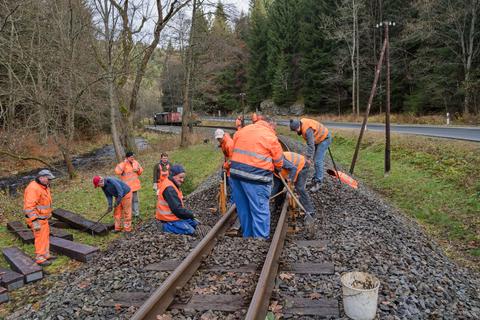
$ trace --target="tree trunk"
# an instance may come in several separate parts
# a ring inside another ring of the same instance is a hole
[[[185,147],[189,145],[190,141],[190,134],[188,126],[190,121],[190,97],[189,93],[190,89],[190,79],[192,71],[193,65],[193,42],[194,38],[193,36],[195,21],[196,12],[197,0],[193,0],[192,19],[188,46],[186,54],[186,61],[185,76],[183,92],[183,106],[182,123],[181,142],[180,146]]]
[[[117,110],[115,100],[114,80],[112,74],[111,65],[110,68],[110,74],[108,78],[108,93],[110,109],[110,125],[111,129],[112,141],[114,149],[117,162],[121,162],[125,154],[123,146],[120,140],[117,124]]]
[[[356,26],[356,30],[355,34],[356,38],[355,44],[356,58],[356,115],[359,116],[360,114],[360,94],[359,77],[360,73],[359,68],[359,37],[358,16],[358,8],[356,8],[356,20],[355,18]]]

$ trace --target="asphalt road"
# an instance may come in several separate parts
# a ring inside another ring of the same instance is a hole
[[[391,125],[391,132],[394,133],[404,134],[419,135],[434,137],[480,142],[480,127],[439,126],[413,125]],[[325,122],[322,123],[330,128],[336,128],[356,130],[360,130],[362,124],[355,123]],[[367,131],[384,131],[385,127],[383,124],[373,123],[367,125]],[[235,119],[218,118],[211,117],[203,119],[207,120],[220,121],[233,122]],[[288,125],[288,121],[282,120],[278,121],[278,125]]]

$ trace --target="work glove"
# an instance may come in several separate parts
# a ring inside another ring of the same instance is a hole
[[[157,183],[153,183],[153,190],[156,191],[157,191],[158,188]]]
[[[41,227],[39,222],[38,220],[34,220],[32,223],[32,229],[35,231],[39,231]]]

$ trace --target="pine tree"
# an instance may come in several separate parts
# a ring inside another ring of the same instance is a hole
[[[268,10],[268,64],[267,75],[270,83],[274,84],[273,93],[274,101],[282,106],[286,106],[297,99],[301,86],[299,63],[299,22],[300,2],[287,0],[277,0],[272,3]],[[277,101],[274,97],[283,97]],[[284,83],[279,87],[279,81]]]
[[[271,90],[270,82],[268,80],[266,67],[268,62],[267,55],[268,28],[266,6],[265,0],[251,0],[250,29],[247,38],[247,45],[249,52],[249,59],[247,67],[247,101],[251,107],[257,108],[261,101],[269,97]]]

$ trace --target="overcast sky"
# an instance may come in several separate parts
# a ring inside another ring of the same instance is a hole
[[[221,2],[226,3],[230,3],[236,5],[236,8],[237,6],[239,12],[243,11],[246,15],[248,13],[249,5],[250,0],[224,0]]]

